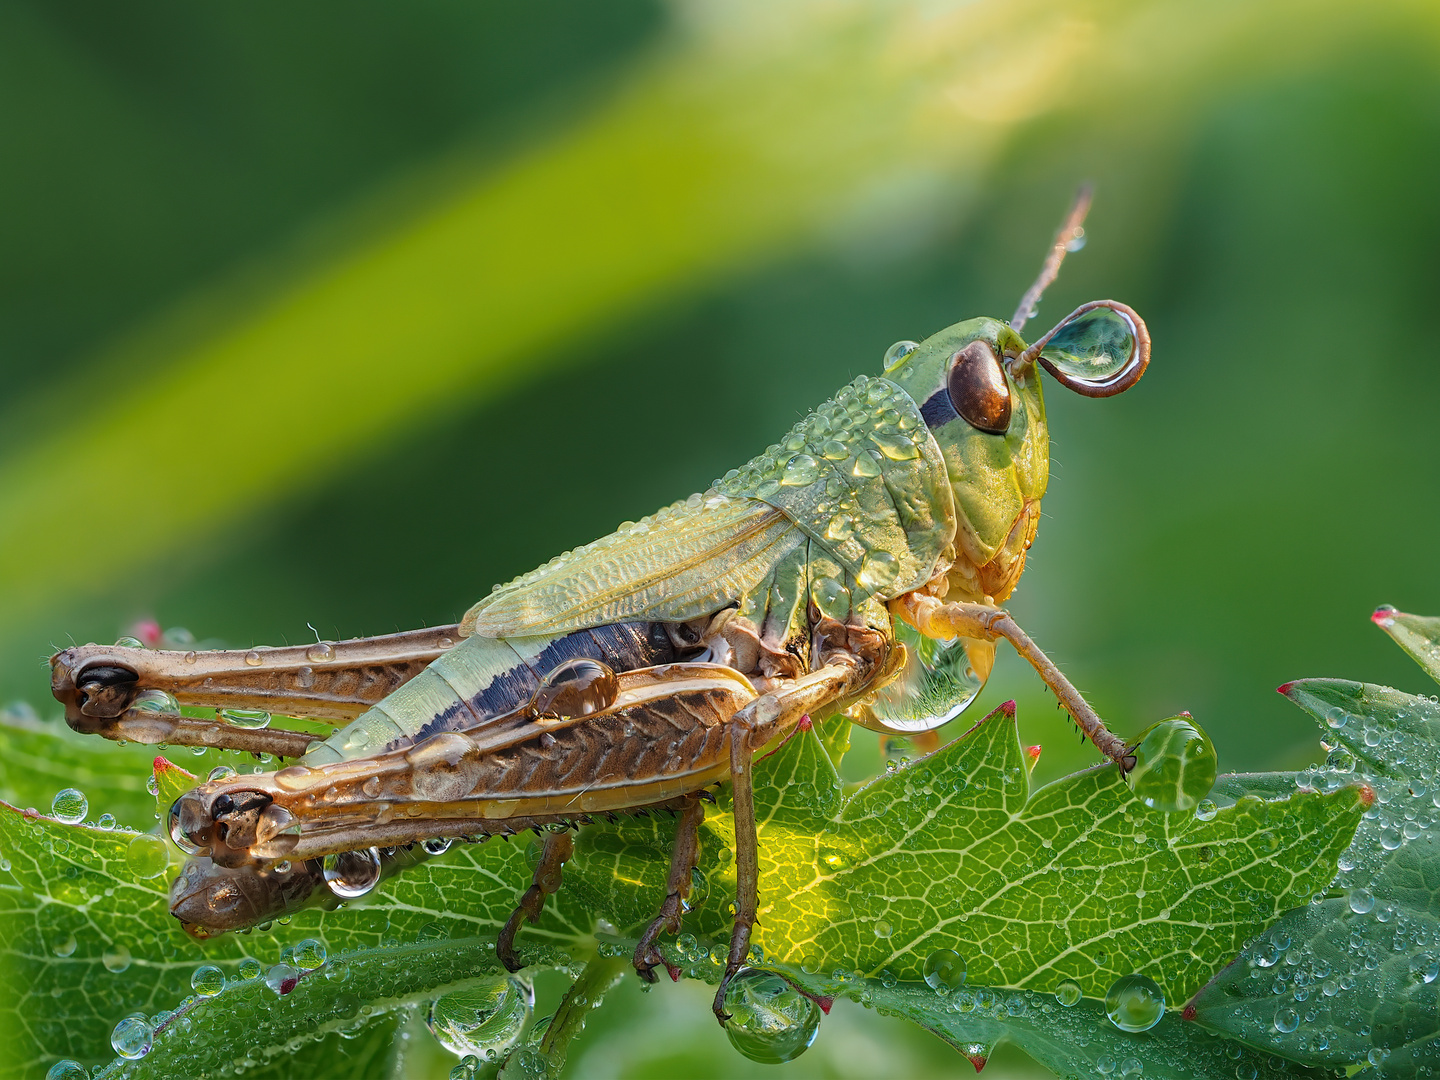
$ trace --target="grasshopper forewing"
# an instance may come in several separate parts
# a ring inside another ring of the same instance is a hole
[[[986,679],[994,641],[1006,638],[1031,662],[1100,751],[1127,768],[1129,751],[1001,607],[1023,570],[1048,478],[1048,439],[1039,370],[1087,396],[1108,396],[1132,386],[1148,364],[1149,336],[1138,314],[1113,300],[1085,305],[1032,345],[1018,333],[1076,236],[1089,198],[1084,194],[1062,229],[1039,277],[1010,323],[977,318],[890,349],[882,377],[858,377],[758,457],[696,494],[495,590],[454,627],[293,648],[187,653],[95,646],[68,649],[52,658],[53,687],[75,729],[138,742],[224,747],[297,759],[277,772],[210,780],[180,798],[170,810],[170,834],[191,858],[171,889],[172,912],[199,936],[248,926],[310,902],[361,895],[383,874],[447,843],[534,828],[547,838],[536,877],[496,945],[505,964],[515,969],[514,934],[557,888],[571,845],[566,829],[602,816],[668,810],[679,815],[666,901],[634,953],[636,971],[653,981],[661,932],[679,933],[708,792],[720,781],[733,784],[738,892],[728,963],[714,1006],[722,1018],[725,987],[746,960],[759,890],[750,767],[758,752],[811,716],[839,714],[881,731],[911,734],[939,726],[966,706]],[[346,724],[327,735],[227,723],[227,709],[249,709]],[[179,705],[216,707],[217,717],[182,715]]]

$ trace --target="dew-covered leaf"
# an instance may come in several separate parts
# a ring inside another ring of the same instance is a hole
[[[1269,801],[1251,794],[1204,821],[1192,813],[1165,815],[1143,807],[1112,766],[1093,768],[1032,792],[1013,716],[998,710],[960,739],[847,795],[815,732],[801,732],[756,770],[761,880],[757,940],[766,958],[812,973],[853,973],[920,983],[930,954],[949,949],[965,959],[971,981],[986,986],[1049,991],[1068,978],[1096,999],[1121,975],[1142,972],[1161,984],[1170,1002],[1182,1001],[1274,918],[1328,884],[1361,814],[1359,788],[1297,793]],[[566,882],[623,929],[639,926],[656,911],[671,827],[643,821],[583,835]],[[734,892],[732,824],[723,799],[702,833],[702,870],[711,888],[691,921],[697,934],[719,937],[728,931],[727,905]],[[844,992],[833,979],[825,993]]]
[[[1338,680],[1303,680],[1281,689],[1322,723],[1332,750],[1326,766],[1299,775],[1302,782],[1324,790],[1363,781],[1376,796],[1339,863],[1341,871],[1330,897],[1288,913],[1199,993],[1193,1003],[1194,1017],[1202,1025],[1255,1046],[1302,1061],[1334,1067],[1370,1066],[1372,1074],[1399,1078],[1429,1076],[1440,1063],[1440,1021],[1436,1000],[1440,987],[1440,845],[1433,836],[1440,821],[1436,800],[1440,763],[1440,703],[1387,688]]]
[[[1401,648],[1420,664],[1432,678],[1440,682],[1440,618],[1414,615],[1387,608],[1379,608],[1371,619],[1398,643]]]
[[[480,974],[493,968],[495,936],[532,876],[523,846],[495,841],[482,845],[455,845],[444,855],[384,881],[362,901],[335,911],[309,909],[268,933],[223,936],[201,943],[186,936],[168,910],[167,892],[177,864],[155,859],[180,856],[154,835],[65,824],[0,804],[0,975],[6,986],[26,988],[0,1002],[0,1023],[13,1035],[6,1052],[19,1075],[41,1075],[53,1061],[69,1057],[89,1067],[113,1060],[110,1033],[120,1019],[137,1010],[152,1015],[175,1008],[191,993],[190,978],[196,967],[212,963],[236,981],[241,961],[251,957],[267,969],[277,962],[281,948],[308,937],[320,941],[331,958],[371,950],[381,965],[390,949],[420,941],[420,954],[471,955]],[[560,950],[588,934],[590,923],[573,922],[575,908],[552,903],[537,927],[527,927],[519,951],[529,960],[551,963],[568,959]],[[234,1056],[252,1043],[249,1030],[229,1024],[202,1024],[183,1034],[163,1030],[152,1053],[159,1053],[171,1038]],[[425,981],[450,977],[417,961],[409,992],[398,982],[382,995],[391,1005],[427,995]],[[310,993],[355,996],[355,1009],[367,1004],[349,981],[319,981]],[[275,1028],[275,1038],[308,1040],[323,1032],[306,1028],[302,1018],[294,1029]]]

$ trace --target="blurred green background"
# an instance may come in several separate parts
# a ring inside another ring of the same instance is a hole
[[[111,640],[142,616],[238,646],[368,634],[452,621],[492,585],[696,489],[749,457],[858,372],[877,372],[885,346],[975,314],[1009,315],[1079,181],[1097,184],[1087,247],[1069,260],[1030,329],[1037,334],[1082,300],[1113,295],[1142,311],[1156,341],[1150,373],[1124,398],[1092,402],[1048,386],[1054,467],[1044,522],[1012,611],[1121,732],[1189,708],[1234,770],[1300,766],[1316,757],[1315,731],[1272,687],[1298,675],[1341,675],[1417,688],[1421,677],[1367,620],[1377,603],[1440,613],[1433,540],[1440,518],[1440,368],[1431,335],[1440,282],[1440,9],[1421,3],[1152,2],[796,3],[649,0],[207,6],[148,1],[123,7],[80,1],[0,6],[0,560],[0,698],[28,700],[51,716],[45,656],[70,641]],[[666,987],[647,1000],[629,986],[577,1045],[574,1076],[949,1075],[970,1067],[929,1037],[858,1009],[836,1013],[809,1054],[778,1071],[733,1056],[696,993]],[[1046,744],[1042,778],[1089,763],[1034,678],[1004,655],[979,707],[1017,697],[1026,740]],[[862,735],[848,770],[858,776],[879,761],[874,739]],[[985,1075],[1030,1076],[1034,1068],[1006,1053]]]

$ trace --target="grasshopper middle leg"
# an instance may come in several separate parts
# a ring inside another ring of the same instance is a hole
[[[697,796],[685,806],[678,821],[667,885],[667,894],[658,914],[642,935],[634,953],[634,966],[638,975],[647,982],[655,982],[654,967],[665,962],[655,943],[663,931],[678,935],[681,928],[681,916],[692,886],[693,874],[699,855],[699,829],[705,817],[704,803]]]
[[[569,831],[546,833],[540,862],[534,873],[532,884],[526,891],[497,938],[497,955],[508,971],[515,972],[524,966],[514,950],[514,942],[522,921],[538,922],[546,896],[555,894],[562,885],[563,867],[573,854],[574,845]]]

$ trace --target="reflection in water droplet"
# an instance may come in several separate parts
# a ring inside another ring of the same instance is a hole
[[[102,963],[107,970],[113,973],[121,973],[130,967],[132,960],[130,950],[126,946],[119,944],[112,944],[102,953]]]
[[[1433,983],[1440,975],[1440,962],[1432,955],[1422,955],[1412,959],[1409,970],[1411,977],[1415,982],[1425,984]]]
[[[1145,1031],[1156,1025],[1165,1013],[1165,1001],[1163,993],[1154,981],[1143,975],[1131,974],[1119,978],[1111,986],[1105,998],[1106,1013],[1113,1024],[1121,1030],[1129,1032]]]
[[[1277,1031],[1283,1033],[1289,1033],[1295,1031],[1299,1024],[1299,1016],[1296,1010],[1285,1005],[1276,1010],[1274,1018],[1274,1026]]]
[[[322,641],[308,647],[305,654],[307,659],[314,663],[326,663],[334,660],[336,654],[332,643]]]
[[[854,525],[853,520],[849,515],[837,514],[830,519],[826,528],[826,538],[838,542],[842,542],[851,538],[854,533]]]
[[[77,940],[73,932],[55,940],[52,949],[54,955],[62,958],[72,956],[77,946]]]
[[[920,452],[914,442],[906,435],[875,432],[869,436],[885,457],[897,461],[913,460],[920,456]]]
[[[146,647],[144,643],[138,638],[131,636],[122,636],[115,641],[115,647],[142,649]]]
[[[278,771],[274,775],[275,783],[285,791],[298,791],[309,785],[315,779],[315,771],[305,766],[295,765]]]
[[[123,1018],[112,1031],[111,1044],[116,1054],[125,1059],[135,1060],[143,1057],[152,1050],[154,1029],[141,1013]]]
[[[880,464],[869,451],[863,451],[856,456],[850,471],[853,476],[861,478],[870,478],[879,476],[881,472]]]
[[[748,969],[739,973],[726,988],[724,1008],[731,1016],[725,1023],[726,1033],[735,1049],[752,1060],[767,1064],[781,1064],[795,1059],[814,1043],[822,1017],[819,1007],[780,976],[762,970]]]
[[[45,1075],[45,1080],[89,1080],[89,1073],[82,1064],[71,1059],[62,1059],[52,1065]]]
[[[439,837],[437,838],[431,838],[423,841],[422,846],[426,853],[433,856],[438,856],[448,850],[452,843],[452,839],[448,837]]]
[[[795,487],[808,485],[814,482],[819,476],[819,464],[814,458],[806,454],[797,454],[785,467],[781,481],[782,485]]]
[[[1195,811],[1196,818],[1202,821],[1209,821],[1214,819],[1218,812],[1218,807],[1214,802],[1208,799],[1203,799],[1197,805]]]
[[[932,952],[926,959],[923,969],[924,981],[934,990],[944,992],[956,989],[964,984],[967,974],[967,966],[965,960],[952,950],[943,949]]]
[[[864,558],[857,580],[859,584],[867,590],[880,590],[893,583],[899,574],[899,563],[895,556],[888,551],[870,551]]]
[[[137,694],[130,704],[130,708],[142,712],[179,713],[180,707],[176,698],[168,692],[157,689],[148,689]]]
[[[883,939],[887,939],[891,937],[893,933],[893,928],[891,924],[882,920],[876,922],[873,927],[874,935],[878,938]]]
[[[231,726],[243,729],[259,729],[267,727],[271,721],[271,714],[263,710],[239,709],[227,709],[219,709],[218,718]]]
[[[920,347],[918,343],[910,340],[902,340],[894,343],[885,352],[883,362],[886,373]]]
[[[1148,807],[1166,813],[1195,810],[1213,787],[1217,772],[1217,757],[1208,736],[1191,720],[1177,717],[1160,721],[1146,730],[1132,752],[1136,762],[1127,777],[1135,796]]]
[[[1072,1007],[1080,1001],[1082,996],[1081,988],[1074,981],[1066,980],[1057,987],[1055,994],[1057,1002],[1062,1006],[1068,1008]]]
[[[589,715],[611,707],[619,693],[618,679],[612,669],[599,661],[586,658],[578,658],[563,662],[549,671],[536,690],[530,705],[531,710],[538,715],[551,715],[564,718]]]
[[[197,968],[192,974],[190,982],[193,990],[202,997],[210,997],[222,992],[227,981],[221,969],[212,965],[204,965]]]
[[[146,833],[141,833],[132,838],[127,846],[126,855],[126,863],[132,873],[143,879],[153,878],[165,872],[169,864],[169,849],[160,837]]]
[[[52,800],[51,815],[64,824],[77,824],[83,821],[88,810],[88,800],[82,791],[74,788],[66,788],[58,792]]]
[[[241,980],[250,981],[258,978],[262,970],[262,966],[257,959],[247,957],[241,961],[238,967],[238,973]]]
[[[293,991],[301,976],[300,970],[288,963],[278,963],[273,965],[265,972],[264,981],[268,988],[278,996],[284,996]]]
[[[530,984],[514,977],[501,976],[485,980],[472,987],[442,996],[431,1005],[425,1022],[437,1041],[449,1052],[493,1061],[517,1041],[533,1010],[534,994]]]
[[[1375,901],[1373,895],[1369,890],[1362,888],[1350,889],[1348,900],[1350,909],[1357,914],[1364,914],[1369,912],[1373,909]]]
[[[313,938],[303,939],[294,946],[293,953],[293,963],[304,971],[319,968],[324,965],[328,957],[328,952],[324,944],[318,940]]]
[[[323,871],[326,884],[335,895],[345,899],[360,897],[372,890],[380,879],[380,859],[378,849],[371,848],[329,855],[324,858]]]

